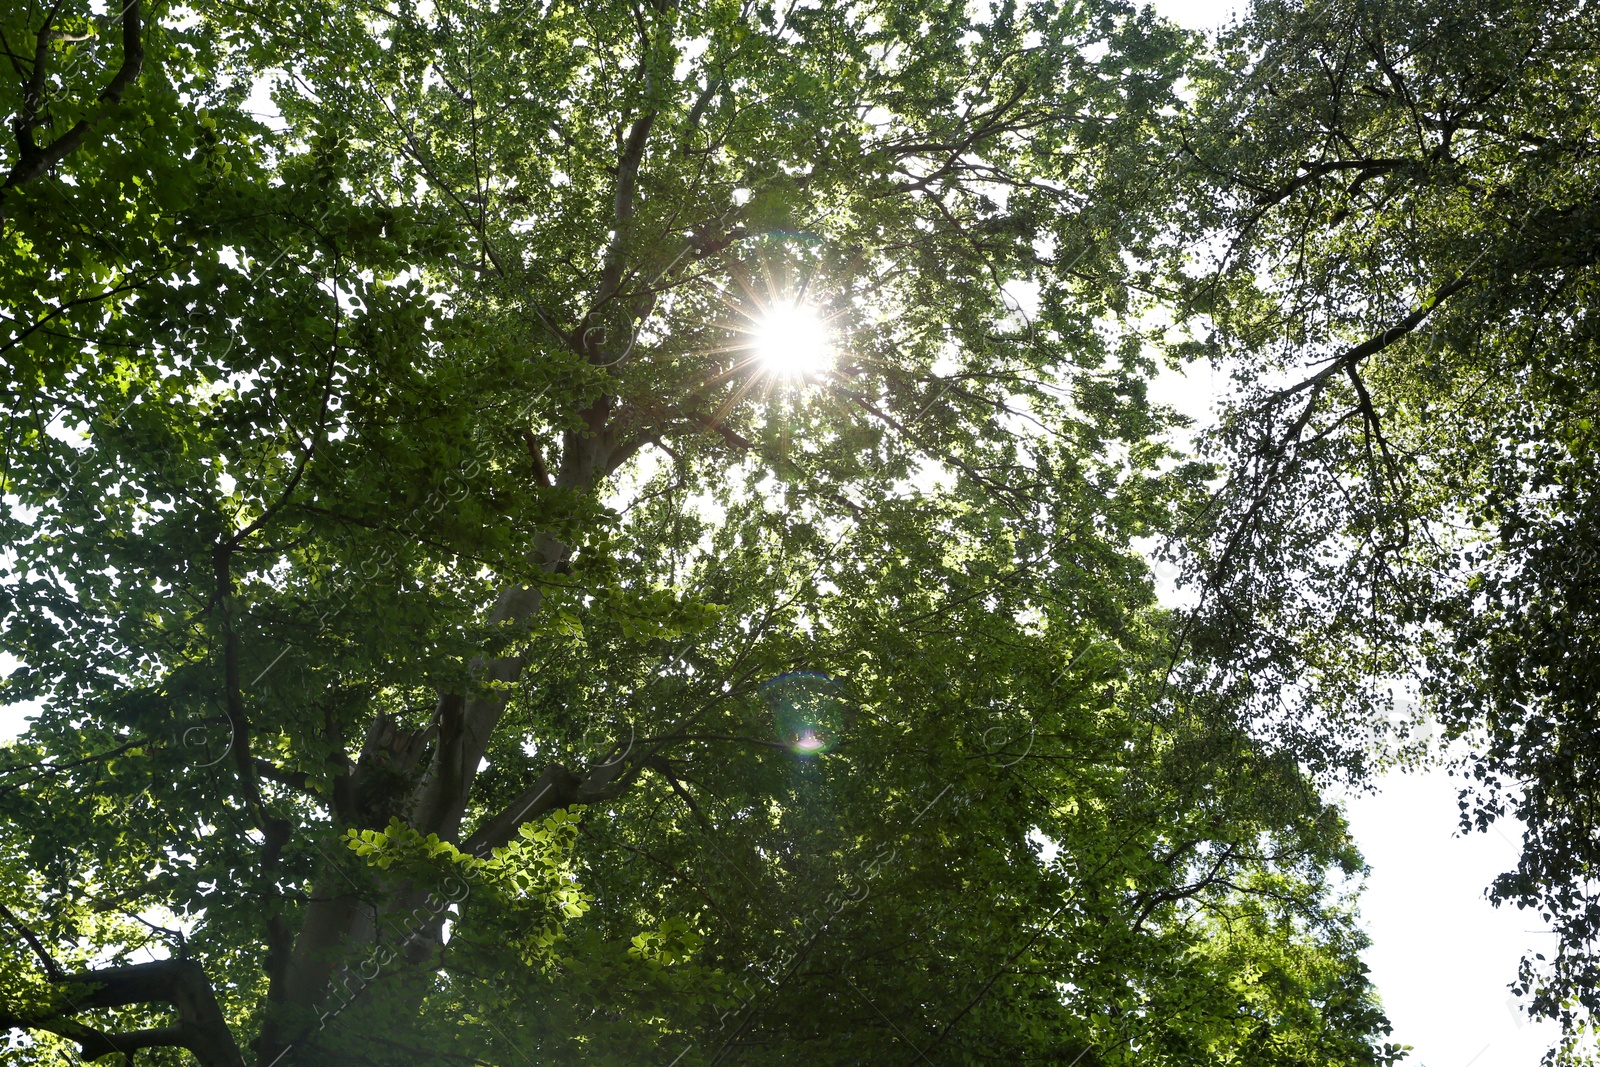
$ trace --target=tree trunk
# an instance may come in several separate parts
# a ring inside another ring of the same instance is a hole
[[[263,1067],[279,1060],[314,1026],[340,968],[354,956],[376,944],[386,918],[414,913],[426,894],[400,888],[388,905],[376,911],[362,904],[331,862],[324,875],[315,881],[307,911],[282,975],[274,977],[267,1019],[255,1049]],[[407,818],[414,830],[456,843],[479,767],[509,700],[504,690],[440,694],[428,735],[433,742],[431,759],[411,797],[376,806],[359,796],[362,765],[387,758],[381,730],[370,732],[354,781],[352,811],[334,813],[349,824],[358,810],[378,829],[392,816]],[[587,491],[609,472],[616,449],[613,435],[605,426],[610,404],[604,397],[584,413],[590,432],[566,434],[556,487]],[[502,813],[487,836],[475,835],[484,850],[508,839],[516,826],[553,808],[576,802],[586,780],[554,766],[539,781],[552,784],[548,794]],[[543,590],[535,585],[502,589],[490,617],[491,623],[517,627],[532,618],[542,604]],[[470,663],[469,674],[478,685],[515,683],[526,666],[521,656],[479,657]],[[570,559],[570,547],[540,533],[528,560],[546,574],[557,574]],[[601,766],[590,773],[595,787],[616,786],[621,767]],[[426,946],[438,943],[443,915],[432,917],[417,939]],[[412,756],[420,734],[389,741]],[[499,824],[507,818],[516,820],[508,829]]]

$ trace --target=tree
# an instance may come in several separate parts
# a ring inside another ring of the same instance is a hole
[[[1188,150],[1191,205],[1185,232],[1218,236],[1219,259],[1189,267],[1182,286],[1206,338],[1186,350],[1236,366],[1242,386],[1214,442],[1233,473],[1195,537],[1207,601],[1194,623],[1241,702],[1294,723],[1328,761],[1363,767],[1396,685],[1409,681],[1463,752],[1462,829],[1482,828],[1513,811],[1527,826],[1519,868],[1494,882],[1491,899],[1538,910],[1560,936],[1554,959],[1527,958],[1515,985],[1534,1013],[1561,1019],[1573,1041],[1598,1005],[1594,853],[1594,436],[1597,235],[1594,90],[1600,51],[1592,10],[1561,5],[1338,4],[1261,4],[1223,40],[1219,61],[1203,81]],[[1243,662],[1229,650],[1257,649]]]
[[[6,648],[21,661],[7,696],[43,703],[30,733],[4,751],[4,1022],[31,1034],[19,1055],[43,1063],[59,1049],[205,1063],[913,1061],[1377,1063],[1397,1058],[1356,953],[1363,942],[1330,879],[1360,867],[1342,827],[1295,766],[1161,686],[1172,638],[1131,540],[1172,528],[1206,473],[1163,446],[1138,335],[1114,327],[1161,226],[1150,168],[1170,127],[1188,42],[1126,7],[801,6],[325,5],[306,2],[147,16],[138,75],[38,179],[8,186],[9,306]],[[19,79],[82,83],[60,5],[8,15]],[[781,313],[834,348],[829,366],[785,375],[759,359],[754,336]],[[14,108],[38,146],[73,116],[32,107],[26,87]],[[270,82],[282,123],[251,117],[245,99]],[[1038,315],[1015,310],[1016,285],[1039,285]]]

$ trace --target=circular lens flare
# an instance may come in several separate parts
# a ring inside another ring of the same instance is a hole
[[[827,675],[813,672],[793,672],[765,681],[760,687],[761,697],[773,714],[778,736],[791,751],[806,756],[824,753],[838,743],[845,725],[845,703],[843,689],[836,680]]]
[[[795,302],[776,302],[769,306],[756,325],[755,346],[758,357],[771,373],[786,377],[805,378],[828,367],[832,355],[830,340],[826,326],[814,308]]]
[[[793,747],[800,752],[813,753],[820,751],[826,747],[827,742],[811,731],[804,731],[793,741]]]

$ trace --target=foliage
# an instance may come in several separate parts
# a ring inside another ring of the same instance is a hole
[[[1190,265],[1179,284],[1195,325],[1184,352],[1234,367],[1241,387],[1213,442],[1233,473],[1195,539],[1207,601],[1194,626],[1232,691],[1327,762],[1360,768],[1395,716],[1391,689],[1415,688],[1458,746],[1464,829],[1481,829],[1512,812],[1527,826],[1521,862],[1492,886],[1493,899],[1539,910],[1561,936],[1555,959],[1527,959],[1516,986],[1536,1013],[1561,1018],[1574,1039],[1598,1005],[1593,887],[1594,497],[1593,412],[1596,394],[1596,81],[1600,48],[1592,9],[1562,4],[1262,3],[1229,35],[1197,95],[1187,231],[1215,235],[1219,257]]]
[[[146,12],[138,79],[50,169],[5,191],[6,406],[4,648],[21,662],[4,696],[41,705],[30,731],[0,752],[0,916],[19,936],[0,951],[1,1020],[30,1034],[18,1062],[48,1062],[69,1042],[90,1058],[143,1043],[142,1061],[241,1064],[473,1062],[959,1062],[1372,1064],[1394,1061],[1336,881],[1361,870],[1341,823],[1294,763],[1164,680],[1180,645],[1133,541],[1170,533],[1199,505],[1207,472],[1164,442],[1174,417],[1149,403],[1139,301],[1168,240],[1158,162],[1174,142],[1191,40],[1120,3],[1003,5],[331,4],[297,1]],[[835,340],[831,367],[786,377],[756,359],[750,337],[774,302],[815,307]],[[78,26],[65,4],[7,13],[6,41],[34,39],[59,101],[92,100],[111,59],[80,68],[53,29]],[[798,671],[832,679],[841,705],[830,752],[800,752],[761,684]],[[26,134],[45,144],[80,114],[62,103]],[[279,116],[246,111],[266,85]]]

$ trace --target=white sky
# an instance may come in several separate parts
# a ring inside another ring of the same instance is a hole
[[[1352,831],[1372,871],[1359,908],[1374,945],[1364,954],[1395,1031],[1392,1040],[1416,1048],[1407,1062],[1422,1067],[1532,1067],[1559,1036],[1555,1024],[1531,1022],[1507,989],[1523,952],[1554,944],[1536,912],[1492,907],[1482,895],[1493,877],[1515,865],[1520,831],[1514,823],[1464,837],[1457,834],[1457,780],[1437,770],[1421,774],[1392,774],[1380,780],[1380,792],[1346,801]]]
[[[1393,774],[1380,780],[1378,793],[1346,801],[1353,833],[1372,870],[1360,906],[1363,924],[1375,943],[1365,956],[1395,1030],[1390,1040],[1415,1047],[1407,1062],[1412,1067],[1531,1067],[1556,1038],[1554,1026],[1529,1023],[1507,991],[1522,951],[1551,941],[1535,913],[1491,908],[1482,894],[1492,878],[1515,863],[1519,826],[1508,822],[1496,830],[1463,838],[1457,834],[1455,781],[1435,770],[1424,774]],[[1166,374],[1152,387],[1152,398],[1204,420],[1218,385],[1206,368],[1194,368],[1188,377]],[[1156,11],[1191,29],[1212,29],[1240,6],[1230,0],[1156,0]],[[0,738],[16,736],[30,707],[0,707]],[[0,654],[0,674],[9,673],[16,661]]]
[[[1228,20],[1229,16],[1245,6],[1233,0],[1154,0],[1147,5],[1154,7],[1159,14],[1189,29],[1200,30],[1210,30],[1216,28]]]

